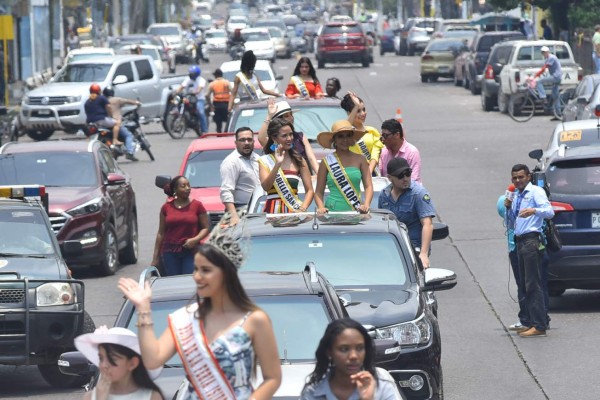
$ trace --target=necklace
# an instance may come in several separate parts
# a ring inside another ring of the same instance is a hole
[[[185,204],[179,204],[178,205],[177,200],[175,200],[174,203],[173,203],[176,208],[179,209],[186,207],[190,202],[190,201],[185,202]]]

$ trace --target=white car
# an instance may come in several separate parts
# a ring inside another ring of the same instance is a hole
[[[279,80],[283,80],[283,75],[276,76],[274,71],[269,61],[265,60],[257,60],[254,72],[257,75],[265,89],[280,93],[279,84]],[[225,79],[227,79],[230,83],[230,88],[233,89],[233,87],[235,76],[240,70],[241,63],[240,59],[235,61],[228,61],[223,63],[220,67],[223,73]],[[263,95],[261,91],[257,87],[260,98],[266,98],[270,96]]]
[[[159,71],[162,76],[168,68],[168,66],[164,66],[163,61],[161,57],[160,49],[156,46],[152,45],[146,45],[142,44],[140,45],[128,45],[120,47],[118,51],[120,55],[121,54],[131,54],[131,50],[137,47],[141,48],[141,54],[146,55],[151,57],[158,71]]]
[[[84,48],[70,50],[65,59],[65,64],[67,64],[75,61],[86,60],[92,58],[98,58],[110,56],[114,56],[115,52],[113,48],[95,47],[88,47]]]
[[[257,59],[270,60],[275,64],[276,56],[275,48],[272,41],[268,28],[248,28],[241,31],[243,37],[245,41],[245,51],[252,50]]]
[[[186,53],[186,45],[184,39],[183,31],[181,25],[178,23],[155,23],[148,26],[147,33],[155,36],[159,36],[164,39],[169,47],[175,51],[177,56],[182,57],[187,57],[191,55]]]
[[[207,46],[210,51],[221,51],[225,52],[227,49],[227,32],[223,29],[210,29],[204,32],[204,37]]]
[[[239,15],[235,15],[237,16],[231,16],[228,20],[226,25],[226,29],[229,34],[233,34],[234,33],[236,29],[244,29],[249,26],[249,21],[247,17]]]

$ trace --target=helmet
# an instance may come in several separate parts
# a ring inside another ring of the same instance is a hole
[[[191,79],[196,79],[201,74],[201,70],[199,66],[195,65],[194,65],[189,68],[188,72]]]
[[[102,92],[104,96],[109,97],[113,97],[114,95],[114,89],[113,89],[110,87],[106,87]]]
[[[89,89],[90,93],[94,93],[100,95],[102,91],[101,87],[97,83],[93,83],[90,87]]]

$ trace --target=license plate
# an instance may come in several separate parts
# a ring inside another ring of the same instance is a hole
[[[51,113],[51,111],[49,110],[39,110],[37,111],[38,115],[50,115]]]
[[[449,72],[449,67],[446,66],[442,66],[438,68],[438,71],[441,73],[445,73]]]
[[[600,212],[592,212],[591,215],[591,227],[594,228],[600,228]]]

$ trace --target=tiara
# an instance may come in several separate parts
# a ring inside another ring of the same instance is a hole
[[[214,227],[207,241],[207,243],[218,249],[220,251],[239,269],[243,264],[247,255],[247,250],[243,244],[244,240],[240,238],[235,237],[231,234],[234,228],[229,226],[231,218],[231,214],[227,211],[218,223]]]

